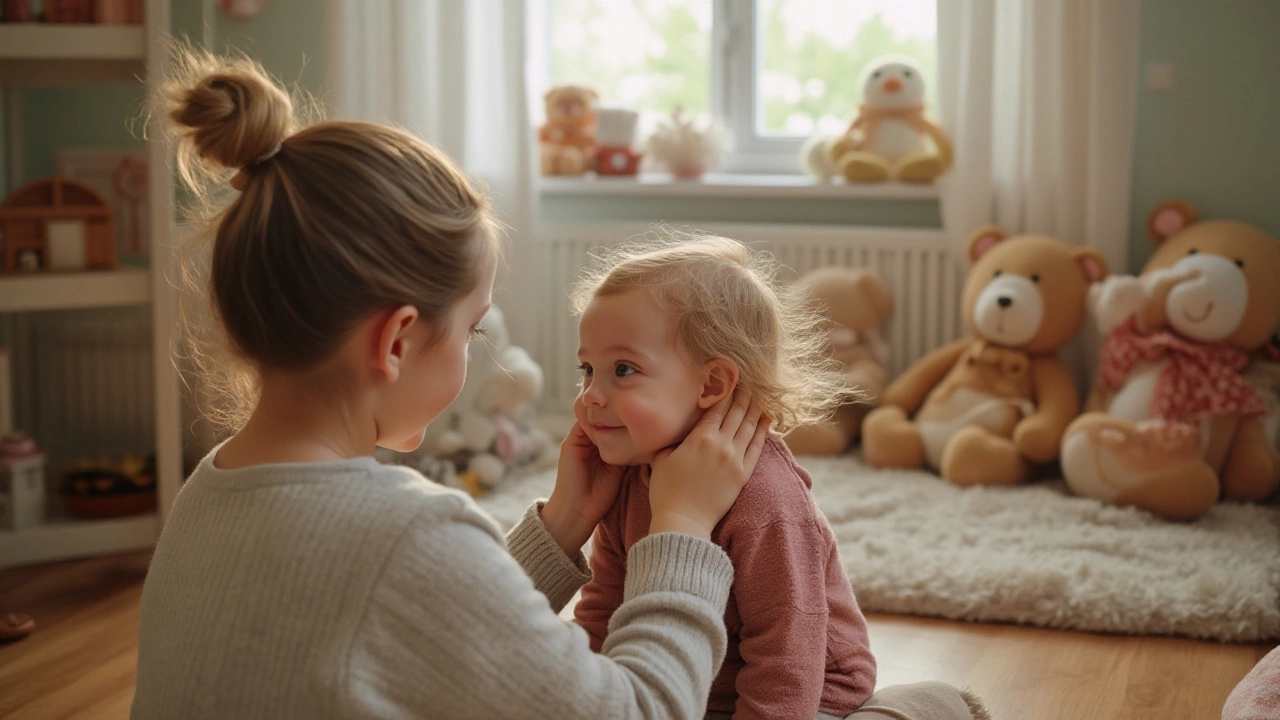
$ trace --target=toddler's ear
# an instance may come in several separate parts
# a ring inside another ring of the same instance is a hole
[[[716,358],[709,361],[704,365],[702,373],[702,389],[698,401],[698,407],[705,410],[713,406],[722,399],[732,395],[738,383],[739,377],[739,370],[732,361],[725,358]]]

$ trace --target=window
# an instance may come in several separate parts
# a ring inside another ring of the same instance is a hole
[[[604,104],[623,105],[644,112],[641,134],[678,106],[695,113],[713,114],[734,131],[735,151],[720,169],[731,172],[798,173],[801,146],[814,132],[837,133],[844,130],[857,111],[861,75],[873,59],[890,54],[907,56],[919,63],[928,83],[928,108],[936,108],[936,0],[547,0],[544,57],[534,59],[547,85],[576,82],[596,88]]]

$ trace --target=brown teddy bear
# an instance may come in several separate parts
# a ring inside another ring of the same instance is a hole
[[[888,346],[880,336],[879,329],[892,312],[892,295],[888,287],[874,274],[866,270],[841,268],[824,268],[805,274],[795,285],[828,319],[828,354],[843,366],[847,382],[861,391],[866,400],[847,404],[839,408],[831,419],[824,423],[798,427],[784,438],[792,452],[799,454],[834,455],[844,452],[859,435],[863,418],[882,393],[887,377]]]
[[[597,145],[597,112],[598,94],[590,88],[571,85],[564,85],[551,88],[544,96],[546,121],[539,129],[539,137],[542,174],[550,176],[558,175],[569,176],[580,175],[591,169]]]
[[[999,229],[985,228],[968,239],[968,257],[972,265],[962,294],[964,321],[971,335],[942,347],[915,363],[885,390],[881,407],[868,414],[863,427],[864,457],[877,467],[913,468],[927,465],[955,484],[1013,484],[1030,478],[1039,466],[1056,460],[1063,431],[1079,411],[1078,395],[1066,367],[1054,354],[1077,333],[1084,319],[1088,286],[1106,276],[1105,262],[1093,248],[1073,247],[1047,236],[1027,235],[1006,238]]]
[[[1268,347],[1280,327],[1280,241],[1252,225],[1231,221],[1197,222],[1195,208],[1182,201],[1170,201],[1156,208],[1148,218],[1149,234],[1158,247],[1139,277],[1116,276],[1097,287],[1093,311],[1106,338],[1099,359],[1099,371],[1085,412],[1066,431],[1062,445],[1063,474],[1069,488],[1077,494],[1142,508],[1171,519],[1190,519],[1203,514],[1221,498],[1251,501],[1265,499],[1280,483],[1280,458],[1266,428],[1266,400],[1245,374],[1251,358]]]

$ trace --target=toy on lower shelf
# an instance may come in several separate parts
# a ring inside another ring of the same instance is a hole
[[[116,461],[106,458],[81,460],[65,471],[59,495],[68,512],[80,518],[111,518],[155,512],[157,505],[155,457],[126,456]]]
[[[12,432],[0,439],[0,530],[14,531],[27,529],[41,524],[44,520],[46,495],[44,475],[45,455],[30,436],[20,432]]]

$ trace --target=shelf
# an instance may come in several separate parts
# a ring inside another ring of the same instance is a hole
[[[140,25],[94,25],[27,23],[0,24],[0,60],[143,60],[146,48],[144,28]]]
[[[108,83],[136,83],[144,73],[147,44],[144,26],[137,25],[99,25],[32,23],[0,24],[0,83],[7,85],[34,85]]]
[[[152,297],[150,270],[139,268],[128,268],[108,271],[66,272],[44,272],[26,275],[0,275],[0,312],[21,312],[136,305],[148,304]]]
[[[0,531],[0,568],[131,551],[153,547],[160,531],[160,522],[157,513],[100,520],[57,519],[40,526],[19,531]]]
[[[667,173],[646,173],[633,177],[608,177],[591,174],[578,177],[539,177],[540,191],[544,195],[687,197],[729,197],[770,198],[789,197],[879,200],[937,200],[939,193],[935,184],[919,185],[893,182],[860,184],[851,184],[841,180],[825,182],[803,175],[710,173],[700,180],[687,181],[675,180]]]

